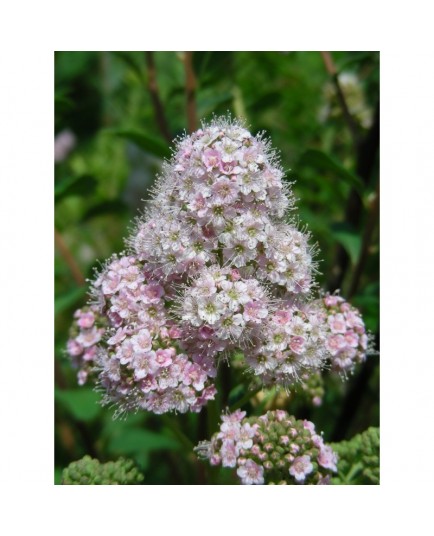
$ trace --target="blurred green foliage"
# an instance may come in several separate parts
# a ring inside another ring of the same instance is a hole
[[[368,485],[375,485],[380,483],[380,471],[379,467],[380,451],[380,437],[378,428],[371,427],[362,433],[355,436],[349,441],[344,441],[332,445],[333,449],[338,455],[338,475],[333,480],[333,484],[340,484],[351,485],[355,484]]]
[[[84,456],[82,459],[72,463],[62,472],[62,484],[67,485],[132,485],[141,483],[144,477],[134,465],[134,461],[121,458],[114,462],[108,462],[102,465],[98,460],[93,459],[89,456]]]
[[[88,453],[104,462],[119,456],[129,456],[146,474],[146,484],[228,483],[237,481],[226,474],[198,464],[191,447],[215,431],[221,408],[243,398],[247,388],[242,371],[222,365],[218,397],[202,414],[159,416],[144,413],[130,416],[124,421],[112,421],[112,410],[99,406],[97,394],[87,387],[79,387],[64,352],[73,311],[87,300],[84,279],[93,276],[93,269],[113,253],[122,251],[129,229],[171,148],[162,131],[149,88],[149,74],[145,52],[56,52],[55,57],[55,133],[57,138],[67,130],[75,139],[74,147],[55,163],[56,293],[55,297],[56,483],[60,483],[61,469]],[[356,145],[336,95],[335,89],[319,52],[194,52],[193,63],[196,80],[196,117],[206,120],[216,113],[244,117],[252,133],[265,130],[279,151],[288,181],[295,181],[294,189],[298,202],[297,219],[310,230],[320,249],[320,286],[327,291],[337,276],[343,297],[352,291],[351,302],[360,309],[379,346],[378,221],[372,207],[378,182],[378,144],[368,144],[376,128],[379,93],[379,54],[375,52],[337,52],[332,55],[362,140],[367,140],[366,146]],[[346,383],[325,372],[323,406],[315,407],[280,394],[267,396],[267,409],[280,405],[298,417],[312,419],[327,441],[344,439],[379,423],[379,356],[374,356]],[[173,138],[187,129],[184,64],[180,52],[153,52],[158,92],[167,126]],[[266,405],[258,397],[242,406],[256,412]],[[360,277],[355,275],[360,256],[364,256]],[[348,202],[353,195],[357,199],[356,208]],[[366,228],[372,229],[366,241]]]

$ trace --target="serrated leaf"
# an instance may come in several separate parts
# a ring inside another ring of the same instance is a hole
[[[170,158],[171,154],[169,147],[165,142],[144,132],[137,129],[107,129],[106,132],[128,140],[134,143],[142,149],[160,158]]]
[[[299,163],[305,165],[309,165],[321,170],[328,171],[346,182],[360,193],[362,193],[364,189],[364,185],[360,178],[346,169],[336,160],[322,151],[314,149],[309,149],[301,155]]]
[[[91,389],[84,387],[83,388],[71,390],[56,390],[55,395],[56,400],[78,421],[91,421],[98,416],[102,409],[100,402],[100,395]]]

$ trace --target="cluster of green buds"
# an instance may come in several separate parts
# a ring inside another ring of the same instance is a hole
[[[353,437],[351,440],[333,444],[333,448],[337,453],[339,457],[338,468],[338,475],[332,479],[332,484],[341,484],[378,485],[380,482],[380,471],[379,467],[380,449],[380,445],[379,428],[370,427],[364,432]]]
[[[316,433],[314,425],[309,421],[296,419],[283,410],[268,411],[264,416],[245,418],[245,412],[238,410],[234,414],[222,415],[221,430],[212,436],[211,441],[200,443],[195,449],[199,456],[210,461],[211,465],[236,468],[236,472],[242,484],[328,484],[333,472],[337,471],[337,457],[331,447],[324,444],[322,436]]]
[[[67,468],[63,470],[62,479],[62,484],[69,485],[129,485],[140,484],[144,478],[143,474],[139,471],[132,460],[120,458],[115,462],[100,463],[97,459],[93,459],[87,455],[80,460],[71,463]]]

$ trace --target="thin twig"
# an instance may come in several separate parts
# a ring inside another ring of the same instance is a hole
[[[186,98],[187,120],[188,130],[190,133],[196,130],[197,126],[196,101],[196,79],[193,67],[192,57],[193,59],[193,52],[184,52],[182,57],[183,59],[186,80],[185,81]]]
[[[327,72],[328,72],[335,87],[338,99],[344,115],[346,121],[350,130],[356,147],[359,145],[360,140],[359,129],[357,124],[350,112],[343,92],[340,84],[337,70],[332,58],[330,52],[320,52]]]
[[[159,128],[164,138],[170,143],[172,142],[172,138],[165,115],[163,105],[160,96],[156,75],[156,70],[153,53],[154,52],[145,52],[148,75],[148,86],[154,110],[156,120]]]
[[[70,270],[76,282],[79,286],[84,286],[85,282],[85,279],[83,275],[79,266],[75,260],[73,256],[59,231],[55,228],[55,244],[64,259]]]
[[[161,418],[165,423],[169,429],[177,438],[184,447],[189,451],[193,449],[195,445],[193,443],[184,433],[179,427],[177,423],[170,416],[166,415],[162,415]]]
[[[367,221],[362,241],[361,251],[353,274],[348,294],[348,299],[351,299],[357,291],[360,280],[367,257],[372,235],[375,229],[379,214],[379,186],[378,183],[375,197],[371,203],[367,217]]]
[[[379,109],[377,106],[373,124],[366,136],[361,142],[357,151],[356,175],[361,178],[367,188],[377,160],[379,141]],[[349,257],[345,249],[339,244],[334,263],[334,272],[327,285],[330,290],[341,289],[349,266]],[[360,225],[363,211],[363,207],[360,195],[354,188],[350,193],[346,205],[344,221],[348,223],[353,229],[358,229]]]

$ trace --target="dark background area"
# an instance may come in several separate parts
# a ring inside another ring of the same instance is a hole
[[[287,180],[295,182],[299,222],[308,227],[319,247],[320,273],[318,279],[322,290],[341,289],[341,294],[359,309],[379,346],[379,245],[378,241],[379,95],[379,52],[203,52],[187,53],[165,52],[59,52],[55,54],[55,133],[57,141],[69,139],[72,150],[59,151],[55,169],[55,276],[56,286],[55,307],[56,483],[60,482],[61,469],[87,453],[105,462],[121,456],[130,457],[144,470],[146,484],[237,483],[229,470],[212,470],[196,459],[191,447],[216,431],[216,415],[243,394],[245,380],[237,369],[221,366],[219,398],[199,414],[160,416],[144,413],[113,422],[111,408],[102,408],[91,386],[79,387],[64,351],[73,311],[86,302],[86,278],[92,278],[93,268],[115,252],[121,252],[132,221],[143,204],[165,157],[170,157],[170,139],[199,126],[200,120],[227,113],[245,118],[252,133],[265,130],[280,153]],[[279,394],[253,398],[242,407],[254,415],[278,406],[301,418],[310,418],[328,441],[340,441],[379,423],[379,355],[373,355],[345,382],[326,371],[323,375],[325,394],[322,406],[313,407],[304,400]]]

